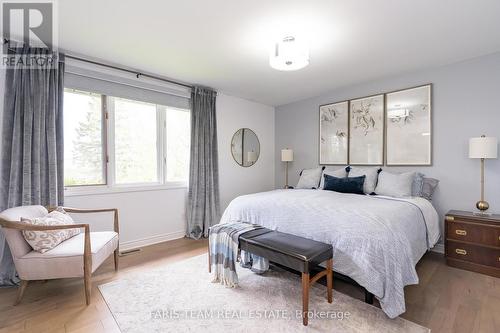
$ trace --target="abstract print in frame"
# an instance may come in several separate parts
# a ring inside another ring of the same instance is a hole
[[[431,97],[431,84],[392,92],[386,94],[386,108],[387,112],[386,119],[386,165],[431,165],[432,122]]]
[[[349,119],[349,164],[356,165],[383,165],[384,159],[384,94],[355,99],[350,101]]]
[[[344,165],[348,163],[348,130],[349,126],[348,107],[348,101],[341,102],[319,106],[319,164],[338,165]]]

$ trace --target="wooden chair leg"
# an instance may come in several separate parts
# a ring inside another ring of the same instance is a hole
[[[18,305],[21,301],[23,297],[25,291],[28,284],[28,280],[22,280],[20,281],[20,285],[18,288],[17,297],[15,302],[14,305]]]
[[[88,224],[85,228],[84,243],[84,260],[83,264],[84,272],[84,282],[85,292],[86,306],[90,305],[91,298],[91,292],[92,284],[91,286],[92,264],[91,244],[90,237],[90,230]]]
[[[91,278],[90,274],[89,276],[85,275],[84,277],[84,281],[85,295],[86,305],[90,305],[91,297],[91,291],[92,285]]]
[[[328,303],[332,303],[333,281],[333,260],[331,259],[330,258],[327,262],[327,268],[326,266],[327,272],[327,295]]]
[[[119,267],[119,251],[117,248],[114,252],[114,263],[115,271],[118,271]]]
[[[306,326],[308,325],[308,313],[309,295],[310,277],[309,273],[302,273],[302,282],[303,302],[303,325]]]

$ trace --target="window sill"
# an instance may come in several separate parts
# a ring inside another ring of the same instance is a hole
[[[116,194],[121,193],[139,192],[158,191],[170,190],[183,189],[187,189],[187,183],[183,182],[175,182],[175,183],[152,185],[133,185],[113,186],[113,187],[104,185],[100,186],[85,186],[65,187],[64,192],[65,197],[85,196],[96,195]]]

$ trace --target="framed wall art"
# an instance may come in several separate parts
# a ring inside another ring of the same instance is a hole
[[[432,165],[432,121],[431,92],[432,84],[397,91],[386,94],[386,164],[395,166],[400,165]]]
[[[349,104],[349,164],[354,165],[383,165],[384,161],[384,94],[372,96],[351,100]]]
[[[348,141],[349,119],[348,101],[341,102],[319,106],[319,164],[327,164],[331,165],[340,164],[344,165],[348,163]]]

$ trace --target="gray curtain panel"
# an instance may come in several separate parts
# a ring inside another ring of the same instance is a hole
[[[0,211],[11,207],[36,204],[47,205],[62,205],[64,189],[63,170],[63,100],[64,56],[60,54],[58,66],[53,65],[42,68],[25,69],[20,67],[6,69],[5,91],[2,130],[1,136],[2,152],[0,163]],[[16,281],[11,255],[2,232],[0,232],[0,285],[10,285]],[[23,57],[31,55],[46,55],[48,51],[43,49],[29,48],[23,48],[18,54]]]
[[[216,110],[216,92],[207,88],[193,87],[191,95],[191,147],[187,215],[187,236],[191,238],[198,239],[202,237],[208,237],[208,228],[213,225],[218,223],[220,218],[220,206],[218,172],[218,160]]]

